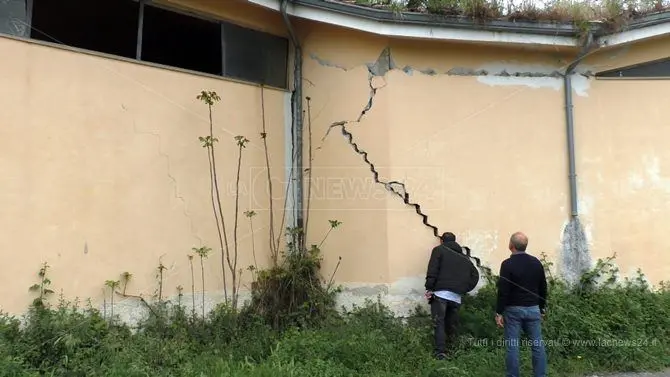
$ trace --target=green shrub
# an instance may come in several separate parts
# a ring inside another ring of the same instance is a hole
[[[476,295],[465,297],[461,312],[461,338],[451,361],[442,362],[431,359],[432,338],[429,314],[421,306],[405,321],[397,317],[378,300],[337,314],[326,311],[326,316],[316,316],[299,305],[293,307],[310,320],[300,320],[296,313],[284,328],[276,329],[276,316],[255,312],[253,305],[236,312],[221,304],[205,318],[192,318],[181,306],[152,305],[152,313],[133,332],[127,325],[111,324],[89,305],[83,308],[62,299],[53,307],[39,300],[30,308],[22,326],[16,318],[0,313],[0,376],[183,376],[283,377],[332,376],[396,377],[407,376],[499,376],[504,369],[504,349],[500,344],[503,334],[494,324],[495,285],[487,284]],[[611,260],[601,261],[574,288],[550,277],[548,314],[543,325],[545,341],[570,340],[567,344],[549,343],[548,348],[550,375],[569,376],[595,372],[653,370],[670,366],[670,287],[664,283],[655,291],[648,286],[641,274],[632,279],[621,280]],[[640,343],[623,346],[601,347],[581,342],[615,341]],[[530,351],[522,353],[524,373],[530,372]],[[487,276],[488,281],[495,282],[495,276]]]

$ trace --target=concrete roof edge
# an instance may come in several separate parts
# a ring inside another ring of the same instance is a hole
[[[501,44],[522,44],[571,47],[579,48],[583,30],[571,23],[549,22],[520,22],[505,20],[492,20],[481,22],[465,17],[436,15],[412,12],[395,13],[389,10],[366,7],[329,0],[289,0],[288,13],[294,16],[351,28],[391,37],[426,38],[437,40],[447,40],[485,42]],[[604,22],[594,21],[590,23],[594,37],[602,46],[627,44],[657,36],[670,34],[670,11],[663,11],[644,16],[630,22],[619,30],[613,32]],[[246,0],[251,3],[279,11],[281,0]]]
[[[425,26],[431,26],[458,29],[482,30],[500,32],[507,32],[553,36],[574,37],[579,34],[579,29],[570,23],[546,22],[520,22],[501,20],[491,20],[483,22],[477,22],[464,16],[448,16],[411,12],[403,12],[400,17],[391,11],[326,0],[288,0],[295,4],[346,14],[378,21],[392,23],[401,25],[406,24]]]

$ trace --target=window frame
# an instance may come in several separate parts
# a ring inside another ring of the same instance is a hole
[[[639,81],[646,80],[670,80],[670,56],[667,57],[641,62],[626,66],[606,70],[595,73],[594,77],[598,80],[635,80]],[[622,75],[620,74],[631,70],[653,66],[658,64],[663,64],[667,65],[667,73],[662,74],[659,76],[650,75],[628,76]],[[615,74],[619,73],[619,75]]]
[[[21,36],[10,34],[0,33],[0,37],[5,37],[24,40],[39,44],[101,56],[153,66],[163,67],[174,70],[232,81],[278,89],[285,91],[289,90],[292,45],[286,36],[272,33],[240,24],[230,20],[189,8],[173,5],[160,3],[153,0],[131,0],[139,4],[135,58],[131,58],[79,47],[53,43],[31,38],[32,22],[34,10],[34,0],[25,0],[26,6],[26,21],[29,36]],[[218,24],[220,30],[222,75],[218,75],[175,66],[168,65],[142,60],[142,56],[144,33],[144,11],[146,6],[156,7],[168,11],[200,19]],[[284,56],[284,62],[285,68],[283,85],[279,87],[264,83],[265,77],[258,80],[249,80],[226,75],[226,44],[225,27],[228,24],[281,38],[286,41],[288,47]]]

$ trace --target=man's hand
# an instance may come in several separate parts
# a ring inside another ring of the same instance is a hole
[[[424,296],[426,300],[430,300],[431,296],[432,298],[433,293],[434,292],[430,291],[426,290]]]
[[[504,326],[504,320],[502,315],[496,313],[495,319],[496,323],[499,328],[503,328]]]

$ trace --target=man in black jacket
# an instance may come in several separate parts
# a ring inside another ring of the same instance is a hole
[[[461,297],[475,288],[479,280],[479,271],[463,252],[461,247],[456,241],[455,234],[446,231],[441,238],[443,243],[432,250],[427,270],[425,286],[426,292],[426,297],[429,301],[434,325],[434,342],[436,358],[441,359],[446,358],[447,342],[452,344],[456,339],[458,324],[458,313],[461,303]]]
[[[527,236],[520,232],[516,232],[510,237],[509,248],[511,256],[501,263],[496,309],[496,322],[499,327],[504,327],[504,335],[506,347],[506,377],[519,377],[519,338],[522,330],[527,333],[531,343],[533,377],[545,377],[547,361],[542,336],[541,323],[545,313],[547,294],[547,284],[544,267],[536,257],[526,253],[528,242]]]

